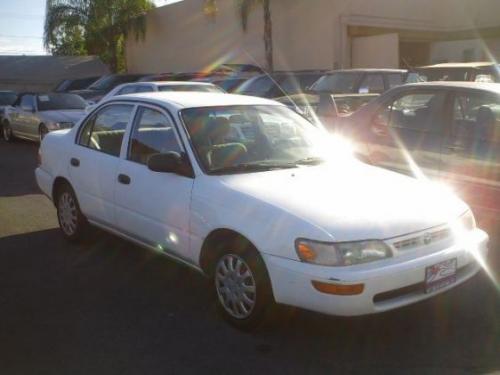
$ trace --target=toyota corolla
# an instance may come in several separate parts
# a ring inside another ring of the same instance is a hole
[[[487,252],[488,235],[476,226],[474,217],[468,207],[447,188],[365,164],[350,156],[346,146],[283,105],[266,99],[226,94],[177,92],[124,95],[101,103],[74,128],[48,134],[40,146],[40,166],[35,173],[40,188],[55,204],[62,233],[67,239],[76,241],[87,234],[90,226],[97,226],[142,246],[164,254],[197,270],[210,277],[220,313],[231,323],[244,329],[255,325],[275,302],[329,314],[349,316],[383,312],[429,298],[460,284],[477,273]]]

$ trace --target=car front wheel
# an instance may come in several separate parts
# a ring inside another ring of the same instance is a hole
[[[73,189],[69,185],[65,184],[58,189],[56,204],[58,221],[59,221],[60,228],[65,238],[71,241],[78,241],[82,238],[89,225],[81,211]]]
[[[225,320],[237,328],[247,330],[257,328],[263,321],[267,311],[271,308],[274,303],[272,296],[271,287],[264,262],[256,250],[251,247],[245,251],[238,251],[230,250],[226,251],[220,256],[216,262],[214,272],[214,283],[218,310]]]

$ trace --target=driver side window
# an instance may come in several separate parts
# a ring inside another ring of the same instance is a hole
[[[21,98],[21,102],[20,104],[22,109],[27,110],[31,108],[32,110],[34,107],[34,99],[33,95],[25,95]]]

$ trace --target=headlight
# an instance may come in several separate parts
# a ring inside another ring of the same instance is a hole
[[[373,240],[365,241],[330,243],[320,242],[304,239],[298,239],[295,244],[297,253],[301,261],[318,265],[333,266],[346,266],[371,262],[391,257],[392,255],[390,249],[381,241]]]
[[[455,220],[450,225],[452,229],[455,233],[455,235],[461,235],[473,230],[476,229],[476,223],[475,218],[471,210],[468,210],[468,211],[459,217]]]

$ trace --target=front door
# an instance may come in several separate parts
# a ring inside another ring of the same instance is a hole
[[[126,155],[120,162],[117,173],[118,179],[115,192],[116,220],[119,230],[161,251],[170,252],[189,261],[195,261],[189,251],[189,219],[191,192],[194,179],[171,173],[152,172],[147,166],[148,159],[152,154],[172,152],[183,153],[183,149],[176,129],[170,117],[160,108],[139,105],[130,134]]]
[[[129,104],[111,104],[100,109],[86,120],[81,129],[75,146],[67,161],[73,186],[84,215],[93,221],[110,226],[114,226],[114,191],[123,139],[128,124],[131,120],[134,106]]]
[[[449,183],[453,185],[455,190],[465,201],[471,205],[474,211],[484,217],[500,217],[500,97],[494,94],[479,91],[467,92],[456,93],[453,100],[453,111],[451,127],[443,151],[443,177]]]

